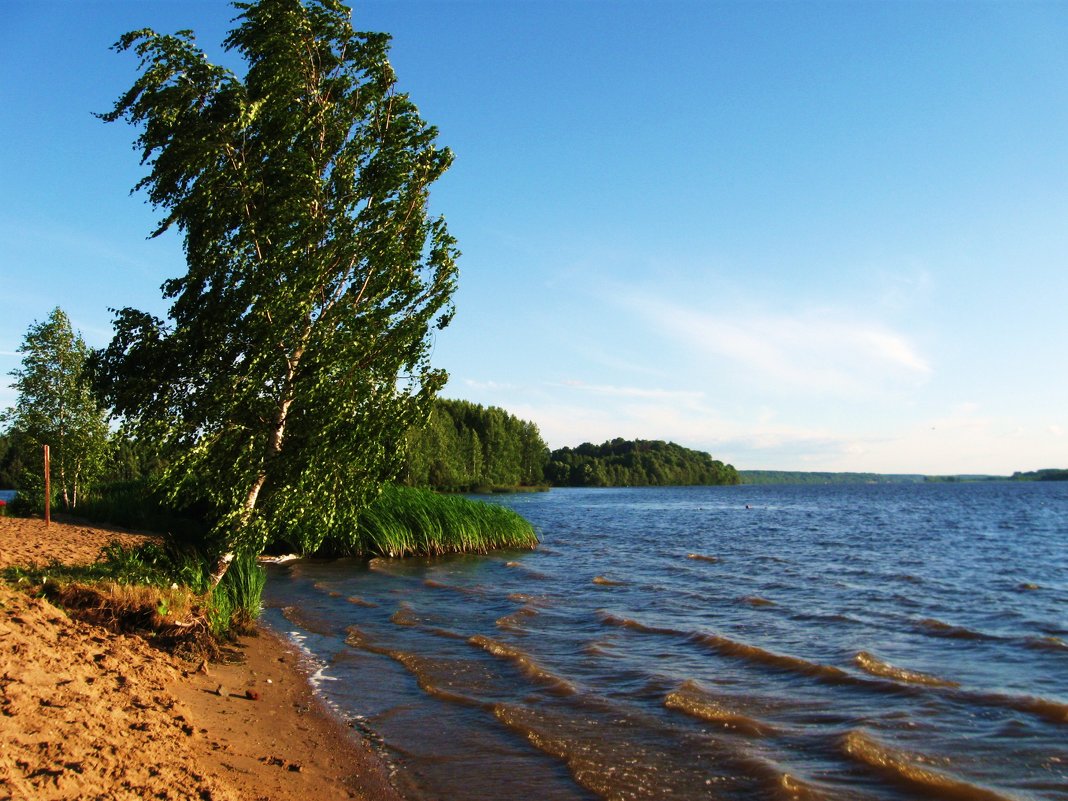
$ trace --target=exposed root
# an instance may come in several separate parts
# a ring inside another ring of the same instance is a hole
[[[50,581],[40,588],[41,593],[67,610],[72,617],[121,633],[137,634],[155,646],[189,662],[198,663],[205,660],[219,661],[224,651],[212,630],[204,608],[189,590],[171,590],[141,585],[124,585],[108,582],[89,584],[74,582],[62,586]]]

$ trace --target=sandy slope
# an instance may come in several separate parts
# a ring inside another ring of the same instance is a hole
[[[311,694],[293,649],[269,632],[242,642],[245,663],[239,666],[209,666],[206,675],[156,650],[138,637],[121,635],[71,619],[54,606],[0,583],[0,799],[270,799],[274,801],[358,798],[398,801],[383,767],[366,744],[329,717]],[[41,521],[0,517],[0,566],[15,564],[92,561],[106,542],[118,538],[131,545],[138,536],[76,524],[54,522],[47,530]]]

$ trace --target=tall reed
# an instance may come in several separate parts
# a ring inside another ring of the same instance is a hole
[[[213,631],[220,637],[235,633],[248,633],[252,627],[252,622],[260,615],[262,594],[266,581],[266,574],[254,555],[244,553],[236,556],[222,580],[211,592],[211,609],[209,617]]]
[[[475,501],[459,496],[438,494],[428,490],[387,485],[379,497],[360,517],[358,532],[351,549],[359,552],[394,557],[413,555],[437,555],[449,553],[484,553],[495,549],[536,547],[538,540],[532,525],[514,511],[499,505]]]

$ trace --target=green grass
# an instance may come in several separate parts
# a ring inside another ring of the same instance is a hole
[[[232,561],[224,578],[211,594],[211,610],[209,618],[213,632],[222,637],[237,633],[250,633],[253,621],[259,616],[262,595],[266,581],[266,573],[253,555],[240,554]]]
[[[165,588],[178,584],[200,595],[208,590],[208,576],[201,557],[195,550],[151,542],[135,547],[126,547],[116,541],[103,548],[97,561],[86,565],[65,565],[55,562],[45,567],[19,568],[8,568],[0,573],[6,580],[18,583],[44,584],[49,581],[90,583],[99,582],[112,582],[125,585],[140,585]]]
[[[112,605],[114,618],[124,617],[126,611],[117,607],[155,607],[159,620],[180,618],[199,609],[216,638],[225,639],[239,633],[248,633],[252,622],[259,614],[266,574],[253,555],[240,555],[234,560],[222,582],[212,591],[206,561],[196,549],[171,544],[165,545],[151,542],[130,549],[114,541],[102,550],[99,560],[93,564],[73,566],[54,563],[46,567],[10,568],[0,571],[0,577],[11,583],[42,592],[63,604],[71,597],[71,587],[82,597],[95,590],[97,599],[92,603],[99,607]]]
[[[499,505],[475,501],[455,495],[442,495],[426,490],[387,485],[380,496],[361,516],[355,550],[370,554],[394,557],[413,555],[438,555],[450,553],[483,553],[498,549],[536,547],[538,540],[532,525],[514,511]]]

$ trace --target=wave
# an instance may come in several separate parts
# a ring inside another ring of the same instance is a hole
[[[598,610],[597,614],[603,623],[618,627],[637,631],[645,633],[666,635],[680,637],[687,637],[686,633],[674,629],[649,626],[638,621],[626,618],[622,618],[606,611],[602,610]]]
[[[624,586],[626,582],[610,579],[604,576],[596,576],[592,579],[592,583],[603,586]]]
[[[438,699],[466,706],[489,709],[490,705],[486,702],[456,690],[456,685],[466,683],[458,680],[465,677],[472,666],[468,663],[446,660],[437,660],[404,651],[393,651],[388,654],[407,669],[415,678],[420,688],[429,695]]]
[[[668,628],[653,627],[631,619],[618,617],[601,609],[598,614],[603,623],[640,632],[678,637],[692,643],[712,650],[724,656],[741,659],[811,677],[830,684],[839,685],[852,685],[900,692],[907,691],[898,684],[854,675],[840,668],[789,655],[781,654],[720,635],[700,632],[685,632]]]
[[[599,657],[607,656],[611,657],[618,656],[613,644],[609,642],[588,642],[582,648],[582,652],[588,656]]]
[[[778,786],[773,789],[774,797],[783,801],[823,801],[829,797],[795,776],[788,773],[784,773],[779,777]]]
[[[681,734],[675,726],[613,707],[606,708],[596,705],[564,713],[514,704],[495,704],[492,713],[503,724],[543,752],[563,761],[578,784],[600,798],[624,801],[647,799],[763,798],[778,801],[822,801],[823,797],[764,758],[753,755],[737,741],[708,735]]]
[[[686,681],[663,699],[663,704],[666,708],[682,712],[690,716],[751,737],[767,737],[777,733],[775,727],[730,708],[719,699],[709,693],[694,682]]]
[[[724,655],[741,658],[762,664],[806,675],[832,684],[869,684],[868,680],[858,678],[835,666],[814,662],[798,657],[776,653],[765,649],[719,635],[704,633],[695,633],[688,636],[690,641],[710,648]]]
[[[348,602],[357,606],[368,608],[377,608],[379,604],[364,599],[358,596],[348,596],[346,599]]]
[[[283,617],[291,623],[309,632],[323,636],[334,636],[336,631],[329,621],[316,615],[304,607],[292,606],[286,606],[280,610]]]
[[[900,668],[880,660],[868,652],[862,651],[855,655],[854,661],[860,668],[873,675],[893,679],[907,683],[936,687],[958,687],[960,683],[941,679],[932,675]]]
[[[715,564],[721,562],[720,558],[716,556],[699,554],[697,553],[687,553],[687,559],[706,562]]]
[[[521,604],[539,604],[543,605],[549,600],[543,596],[539,596],[526,593],[516,592],[518,593],[512,593],[507,596],[510,601]]]
[[[467,639],[470,644],[481,648],[492,655],[510,662],[517,666],[522,673],[557,695],[572,695],[576,693],[576,689],[572,683],[537,664],[528,654],[515,647],[482,635],[475,635]]]
[[[380,655],[392,655],[390,649],[377,645],[371,636],[356,626],[349,626],[346,630],[346,636],[344,641],[348,646]]]
[[[970,692],[961,692],[957,694],[961,699],[977,705],[996,706],[1023,712],[1037,716],[1053,723],[1068,724],[1068,703],[1034,696],[1019,696],[996,693]]]
[[[500,628],[520,632],[524,630],[523,623],[533,617],[535,617],[539,614],[537,610],[529,606],[525,606],[520,609],[510,614],[500,617],[495,621],[495,625]]]
[[[921,754],[915,754],[880,743],[865,733],[855,730],[847,733],[841,742],[841,750],[847,757],[872,769],[897,784],[904,786],[911,792],[939,799],[946,799],[950,801],[1012,801],[1011,797],[1003,795],[981,786],[969,783],[949,773],[927,767],[934,759]]]
[[[419,620],[416,614],[412,608],[405,604],[401,604],[390,618],[390,621],[396,625],[408,627],[413,627],[419,624]]]
[[[989,635],[963,627],[950,624],[934,618],[925,618],[913,621],[921,632],[934,636],[956,639],[985,640],[998,639]]]
[[[1050,636],[1045,637],[1032,637],[1025,640],[1026,647],[1037,650],[1062,651],[1068,651],[1068,642],[1058,637]]]
[[[926,580],[922,577],[906,573],[900,573],[891,575],[891,578],[908,583],[917,584],[923,584]]]
[[[403,565],[402,560],[383,557],[374,557],[368,561],[367,566],[370,570],[398,578],[410,578],[410,576],[401,569]]]
[[[529,577],[538,580],[544,580],[548,579],[548,575],[528,567],[519,561],[508,561],[504,565],[509,568],[519,569]]]
[[[775,606],[776,602],[755,595],[753,596],[746,596],[741,599],[742,602],[755,607],[764,607]]]

